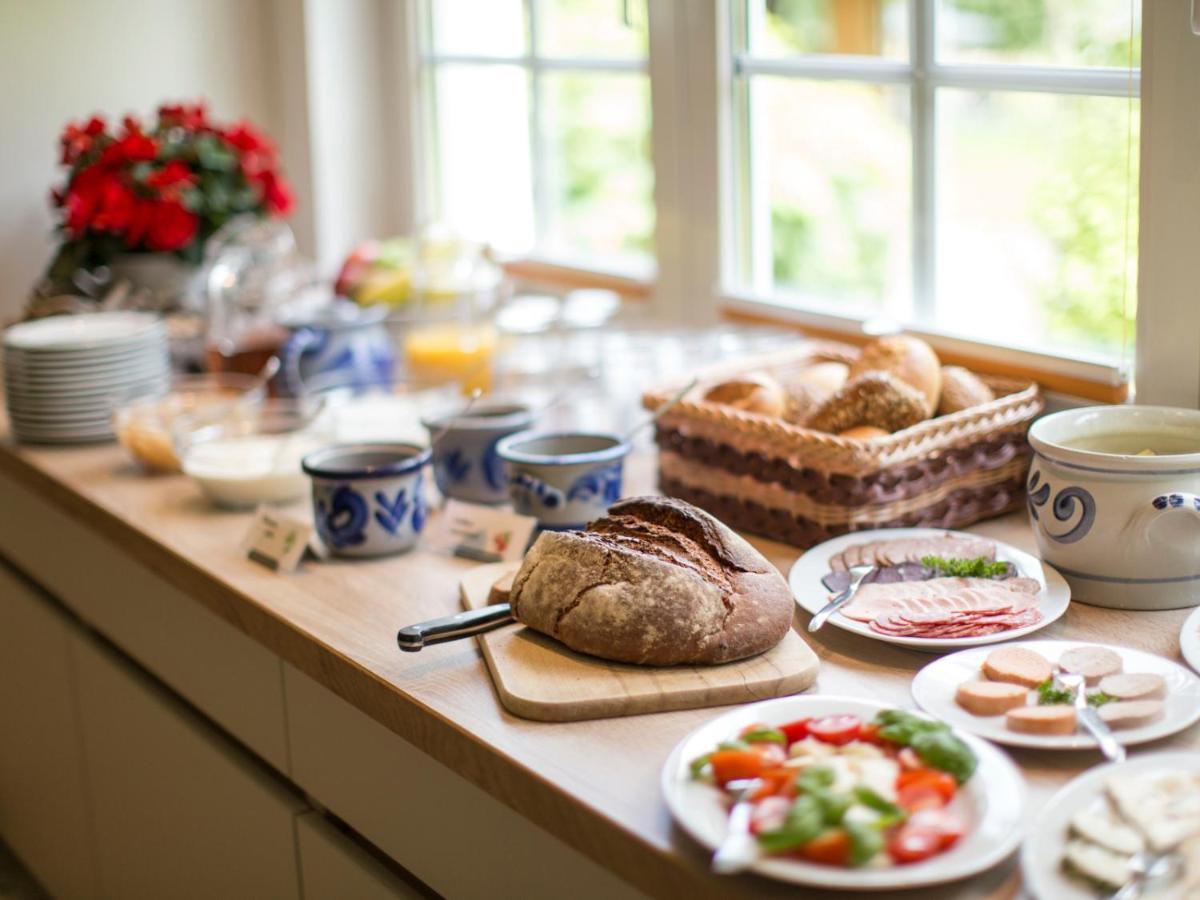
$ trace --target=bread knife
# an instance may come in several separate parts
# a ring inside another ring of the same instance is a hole
[[[452,641],[484,633],[514,621],[510,603],[500,603],[423,622],[400,629],[397,635],[397,641],[401,651],[416,652],[428,645]]]

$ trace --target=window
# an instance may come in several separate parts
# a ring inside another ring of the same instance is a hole
[[[732,64],[730,281],[734,293],[853,319],[880,317],[959,337],[1104,362],[1120,362],[1132,348],[1137,236],[1140,4],[1133,0],[738,0],[729,3]]]
[[[420,23],[425,217],[510,254],[643,277],[653,272],[654,215],[646,0],[433,0],[424,4]]]

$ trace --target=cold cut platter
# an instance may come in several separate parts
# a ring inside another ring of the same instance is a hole
[[[861,578],[852,598],[829,617],[829,624],[876,640],[939,652],[1010,640],[1042,629],[1063,615],[1070,600],[1069,586],[1053,568],[1009,544],[967,533],[924,528],[861,531],[832,539],[804,553],[793,567],[788,580],[800,608],[815,614],[832,598]]]

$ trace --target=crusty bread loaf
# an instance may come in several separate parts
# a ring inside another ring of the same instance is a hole
[[[925,418],[931,416],[937,407],[942,387],[942,375],[940,361],[930,346],[923,340],[907,335],[888,335],[872,341],[864,346],[857,360],[850,366],[848,378],[852,380],[866,372],[887,372],[921,392],[925,399]]]
[[[941,371],[942,375],[941,395],[937,410],[937,415],[945,415],[995,400],[995,393],[975,374],[960,366],[944,366]]]
[[[616,661],[650,665],[722,663],[758,654],[778,644],[791,626],[794,602],[786,581],[754,548],[712,516],[682,501],[657,496],[623,500],[583,532],[543,532],[533,545],[515,579],[510,599],[515,619],[557,639],[573,650]]]
[[[778,381],[766,372],[750,372],[710,386],[704,394],[705,400],[743,410],[773,417],[783,417],[788,407],[788,395]]]
[[[887,372],[868,372],[852,378],[838,391],[822,404],[804,424],[808,427],[827,432],[840,433],[852,428],[865,425],[877,427],[890,432],[913,425],[927,416],[924,396],[914,388]]]

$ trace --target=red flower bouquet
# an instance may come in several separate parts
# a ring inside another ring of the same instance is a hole
[[[210,121],[203,103],[160,106],[154,126],[146,130],[134,117],[126,117],[119,128],[110,131],[104,119],[96,116],[84,123],[68,124],[61,136],[62,164],[69,169],[65,184],[51,193],[54,206],[59,210],[63,243],[48,273],[55,282],[69,280],[75,271],[104,265],[119,253],[134,251],[173,253],[188,262],[200,262],[206,239],[232,217],[244,214],[286,216],[294,205],[289,186],[280,173],[277,153],[271,141],[245,121],[226,127]]]

